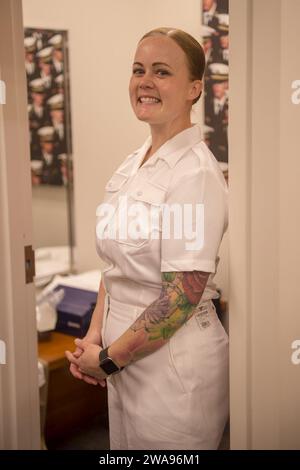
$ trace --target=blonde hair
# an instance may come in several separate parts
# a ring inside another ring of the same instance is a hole
[[[190,77],[189,77],[191,81],[196,80],[202,80],[205,68],[205,54],[202,47],[198,41],[192,36],[184,31],[176,28],[161,27],[152,30],[147,33],[141,38],[139,42],[148,37],[159,35],[166,36],[172,38],[183,51],[186,57]],[[193,104],[197,102],[201,95],[201,91],[197,98],[193,99]]]

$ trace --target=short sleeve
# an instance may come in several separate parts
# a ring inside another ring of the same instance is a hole
[[[220,244],[228,223],[227,190],[226,183],[220,180],[219,176],[211,169],[198,168],[181,178],[170,186],[162,211],[161,267],[161,272],[186,271],[196,270],[214,273],[216,269],[216,260]]]

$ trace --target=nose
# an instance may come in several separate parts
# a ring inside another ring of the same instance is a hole
[[[141,78],[140,80],[139,87],[142,89],[153,88],[153,83],[151,77],[150,78],[149,74],[145,73]]]

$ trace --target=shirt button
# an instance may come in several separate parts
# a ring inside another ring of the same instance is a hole
[[[137,196],[140,196],[144,193],[141,191],[137,191],[136,195],[137,193]]]
[[[109,183],[108,184],[109,187],[113,185],[112,184],[111,182]]]

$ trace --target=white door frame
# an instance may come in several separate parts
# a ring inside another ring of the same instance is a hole
[[[230,156],[229,163],[230,198],[229,248],[230,252],[230,313],[229,317],[230,333],[230,383],[231,449],[279,449],[279,387],[280,375],[276,364],[281,358],[274,351],[279,342],[278,329],[279,307],[279,247],[278,243],[279,225],[279,180],[278,176],[280,155],[280,78],[281,0],[230,0],[230,104],[229,137]]]
[[[300,105],[296,106],[291,101],[293,80],[299,79],[299,46],[298,21],[300,13],[300,0],[230,0],[230,90],[229,149],[230,220],[229,227],[230,292],[229,296],[231,445],[231,449],[300,449],[300,365],[293,364],[291,360],[293,340],[299,340],[300,332],[298,306],[300,251],[299,240],[299,203],[300,199],[299,178],[300,171],[299,146]]]
[[[22,6],[22,0],[1,0],[0,29],[0,79],[6,83],[6,104],[0,104],[0,277],[0,338],[6,344],[6,364],[0,364],[0,449],[39,449],[40,443],[39,405],[37,366],[37,339],[35,319],[35,299],[33,282],[26,285],[24,247],[32,244],[32,206],[26,84],[24,61]]]
[[[251,432],[250,425],[250,360],[249,340],[250,324],[250,235],[251,147],[250,120],[252,65],[250,54],[251,48],[252,0],[230,0],[230,98],[229,131],[229,207],[229,271],[230,277],[229,300],[230,358],[230,434],[231,448],[240,449],[249,449]]]

